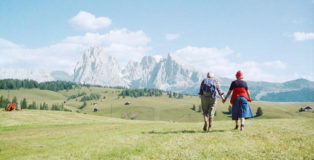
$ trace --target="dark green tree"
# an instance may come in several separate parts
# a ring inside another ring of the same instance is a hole
[[[179,94],[178,97],[178,99],[183,99],[183,94]]]
[[[199,109],[198,112],[202,112],[202,107],[203,106],[199,105]]]
[[[27,109],[27,101],[25,97],[21,102],[21,109]]]
[[[259,107],[257,108],[256,117],[262,116],[263,115],[263,111],[261,107]]]
[[[0,98],[0,108],[4,108],[4,107],[3,103],[4,99],[2,95]]]
[[[80,108],[79,106],[79,109],[82,109],[86,107],[87,105],[86,101],[85,100],[83,104]]]
[[[37,106],[35,101],[33,101],[32,104],[29,104],[28,109],[37,109]]]
[[[47,105],[44,101],[43,106],[43,110],[48,110],[49,108],[48,107],[48,103]]]
[[[37,109],[37,105],[35,101],[33,101],[32,104],[32,109],[36,110]]]

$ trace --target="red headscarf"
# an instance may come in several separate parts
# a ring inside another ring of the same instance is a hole
[[[237,75],[235,75],[237,79],[242,79],[243,78],[243,74],[240,70],[235,74]]]

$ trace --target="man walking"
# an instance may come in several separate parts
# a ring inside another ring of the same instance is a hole
[[[199,94],[201,98],[201,102],[203,111],[204,119],[204,125],[203,130],[206,131],[211,131],[212,124],[214,117],[214,116],[216,109],[216,92],[217,90],[219,95],[224,101],[224,97],[219,84],[218,80],[214,78],[214,74],[210,72],[208,72],[207,77],[202,82],[200,86],[200,90]],[[208,124],[208,129],[207,127]]]

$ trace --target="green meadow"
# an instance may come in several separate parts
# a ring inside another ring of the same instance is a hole
[[[19,101],[25,97],[30,104],[33,100],[38,104],[46,102],[50,108],[52,104],[61,104],[72,95],[84,92],[88,94],[96,93],[101,95],[101,99],[88,101],[86,107],[79,109],[84,102],[80,102],[80,97],[67,101],[63,106],[73,112],[41,110],[4,111],[4,108],[0,112],[0,159],[110,159],[166,159],[188,159],[275,159],[314,159],[314,113],[308,112],[298,112],[300,107],[313,106],[313,102],[280,103],[256,101],[251,103],[254,114],[259,106],[263,109],[263,116],[247,120],[244,131],[234,130],[234,123],[227,112],[229,104],[222,104],[218,99],[217,104],[217,111],[212,132],[202,132],[202,113],[197,111],[201,100],[195,96],[186,96],[182,99],[169,98],[165,92],[162,97],[140,97],[136,98],[126,97],[117,97],[121,90],[117,89],[96,87],[86,88],[75,89],[56,92],[36,89],[29,89],[9,90],[11,100],[15,95]],[[8,90],[0,90],[0,95],[8,97]],[[93,108],[98,108],[100,112],[93,112]],[[191,110],[194,104],[196,107],[196,111]],[[92,105],[92,102],[97,102],[97,105]],[[126,106],[125,102],[132,102]]]
[[[201,112],[199,112],[200,98],[196,96],[191,96],[185,95],[183,99],[169,98],[166,93],[159,97],[139,97],[135,98],[126,96],[125,98],[117,97],[122,90],[118,89],[95,87],[87,88],[88,87],[84,87],[66,91],[66,90],[55,92],[46,90],[32,89],[9,90],[10,99],[12,99],[15,95],[19,101],[26,97],[28,104],[29,104],[35,101],[37,105],[44,102],[48,104],[50,108],[52,104],[62,104],[72,95],[84,92],[88,95],[92,93],[99,94],[101,99],[87,101],[87,106],[82,109],[78,109],[84,104],[80,100],[83,96],[69,100],[64,105],[65,108],[70,109],[74,112],[117,118],[139,120],[161,121],[182,122],[201,122],[202,120]],[[263,117],[259,117],[256,119],[298,118],[302,118],[306,117],[310,118],[314,118],[314,114],[310,114],[298,111],[300,107],[314,106],[314,102],[274,102],[252,101],[251,106],[253,111],[255,114],[257,107],[261,107],[264,113]],[[230,114],[227,114],[230,103],[222,104],[220,99],[217,99],[217,105],[216,120],[230,120]],[[2,94],[5,98],[9,95],[7,90],[0,90],[0,97]],[[98,108],[99,112],[93,112],[94,108]],[[194,112],[192,109],[194,104],[196,108]],[[92,105],[93,102],[97,102],[97,105]],[[130,102],[130,105],[125,105],[126,102]]]

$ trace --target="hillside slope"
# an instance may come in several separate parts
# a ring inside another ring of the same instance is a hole
[[[29,104],[35,101],[37,105],[44,102],[48,104],[50,108],[52,104],[63,104],[65,108],[72,110],[72,112],[77,112],[102,116],[126,119],[147,120],[165,121],[186,122],[202,122],[202,112],[199,112],[200,98],[195,96],[184,96],[183,99],[169,98],[164,92],[162,97],[140,97],[136,98],[128,97],[123,98],[118,96],[122,90],[109,88],[95,87],[88,88],[86,87],[82,87],[74,89],[55,92],[46,90],[32,89],[28,89],[10,90],[10,94],[11,100],[15,95],[19,102],[24,98],[26,98]],[[251,104],[254,114],[259,106],[262,108],[264,113],[263,117],[258,117],[258,119],[277,118],[290,118],[307,117],[314,118],[314,113],[297,112],[301,107],[314,106],[314,102],[291,102],[283,103],[259,101],[253,101]],[[222,104],[220,98],[217,101],[217,111],[215,119],[218,120],[230,120],[230,114],[227,114],[230,103]],[[79,93],[83,93],[84,91],[86,95],[95,94],[101,95],[99,100],[92,100],[86,101],[87,103],[86,107],[80,109],[83,104],[81,101],[82,96],[68,100],[68,98]],[[9,95],[7,90],[0,90],[0,96],[4,96],[5,98]],[[93,112],[94,108],[98,108],[99,112]],[[126,102],[130,102],[132,105],[125,105]],[[192,110],[193,105],[195,105],[195,111]],[[91,104],[97,102],[96,106]],[[68,102],[64,104],[64,101]]]
[[[310,119],[248,120],[246,124],[245,131],[242,132],[233,130],[234,125],[232,121],[215,121],[212,132],[208,133],[201,131],[202,123],[178,123],[124,120],[97,116],[63,112],[43,111],[22,111],[8,112],[0,111],[0,159],[34,159],[109,159],[121,159],[125,160],[138,159],[180,159],[185,160],[196,159],[200,160],[205,159],[314,159],[312,142],[314,141],[314,119]]]

